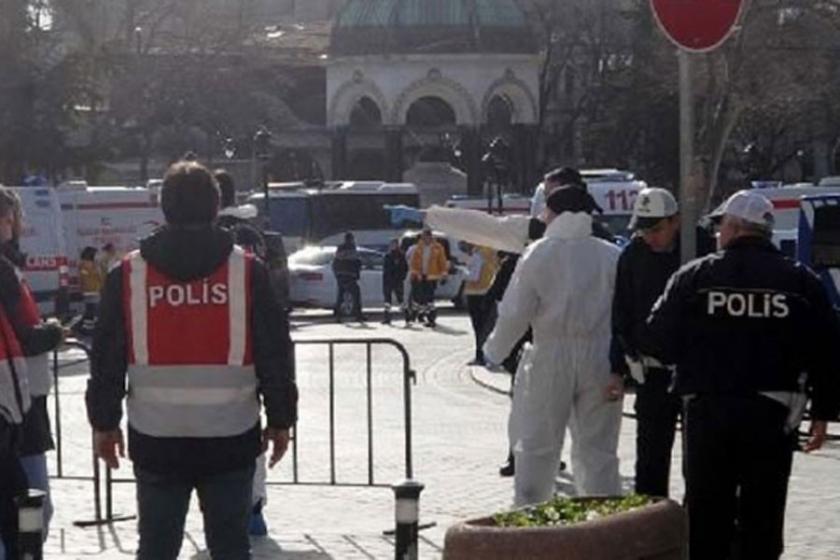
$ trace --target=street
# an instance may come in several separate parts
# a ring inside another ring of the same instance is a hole
[[[467,316],[446,310],[435,329],[379,324],[379,314],[371,314],[369,323],[332,324],[323,313],[304,313],[294,318],[294,339],[392,338],[406,346],[418,379],[413,387],[413,453],[415,478],[426,485],[420,500],[421,524],[435,524],[421,532],[420,557],[440,558],[446,528],[461,519],[489,514],[506,508],[512,500],[512,480],[498,477],[498,466],[507,455],[506,424],[509,401],[503,393],[510,378],[465,365],[472,356],[473,339]],[[331,482],[329,417],[330,413],[328,352],[323,345],[298,345],[297,352],[300,416],[298,432],[298,480],[313,484],[270,486],[266,513],[270,537],[254,540],[254,558],[313,559],[393,558],[393,543],[383,532],[394,525],[394,499],[391,489],[318,485]],[[365,347],[337,347],[335,351],[335,482],[365,484],[372,473],[374,482],[388,484],[404,477],[402,371],[400,354],[392,347],[372,347],[373,472],[368,471]],[[797,453],[791,483],[787,520],[785,559],[826,559],[840,557],[840,540],[835,529],[840,509],[840,444],[831,441],[826,449],[809,457]],[[72,522],[94,518],[92,485],[85,481],[53,480],[55,511],[45,557],[61,559],[80,558],[113,559],[131,557],[136,546],[136,521],[129,520],[99,527],[77,528]],[[78,363],[62,369],[61,383],[63,475],[90,475],[90,435],[83,401],[87,365]],[[200,512],[193,499],[181,558],[205,558]],[[621,471],[626,489],[632,488],[635,422],[625,417],[620,444]],[[133,484],[115,485],[114,515],[135,514]],[[269,476],[272,483],[292,480],[291,452]],[[682,482],[678,467],[672,474],[671,489],[676,499],[682,498]],[[114,476],[129,476],[130,464],[124,462]],[[569,491],[568,477],[560,476],[560,491]],[[632,412],[632,397],[625,398],[625,412]],[[63,355],[62,360],[78,359],[78,352]],[[679,465],[679,446],[677,442],[674,465]]]

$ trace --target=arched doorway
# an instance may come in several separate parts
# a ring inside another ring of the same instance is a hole
[[[387,174],[385,151],[381,133],[383,122],[382,111],[378,104],[371,98],[363,95],[354,105],[349,116],[350,146],[348,178],[359,180],[381,180],[386,178]]]
[[[378,105],[369,97],[365,96],[356,103],[351,111],[349,119],[349,125],[351,129],[355,129],[368,130],[382,126],[382,113]]]
[[[495,95],[490,101],[487,106],[487,110],[486,121],[489,128],[495,132],[502,132],[509,129],[513,122],[513,105],[510,99],[502,95]]]
[[[410,105],[406,117],[406,122],[409,127],[414,128],[427,128],[454,127],[457,121],[455,112],[451,105],[439,97],[434,96],[420,97]]]

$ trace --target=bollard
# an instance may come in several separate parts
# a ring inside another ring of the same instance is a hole
[[[424,488],[423,484],[413,480],[404,480],[392,486],[396,499],[395,514],[396,519],[395,544],[395,560],[417,560],[418,554],[419,497]]]
[[[43,560],[44,505],[46,497],[46,492],[35,489],[28,489],[26,493],[15,498],[15,502],[18,512],[18,559],[23,560]]]

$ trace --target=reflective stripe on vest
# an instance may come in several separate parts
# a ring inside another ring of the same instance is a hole
[[[51,379],[49,367],[49,352],[34,356],[26,357],[29,387],[32,396],[48,396],[51,386]],[[21,294],[18,311],[24,324],[30,327],[38,327],[42,322],[39,309],[28,283],[20,270],[16,268],[15,271],[18,278]]]
[[[0,312],[0,414],[9,422],[13,424],[20,424],[30,405],[30,394],[28,384],[27,370],[21,347],[9,322],[4,313]]]
[[[144,261],[138,251],[127,255],[123,262],[125,310],[129,336],[128,363],[129,390],[127,404],[130,425],[142,433],[156,437],[227,437],[241,434],[254,427],[259,417],[256,374],[253,366],[250,331],[251,301],[249,288],[252,258],[236,247],[226,263],[208,277],[189,282],[182,282],[167,277]]]

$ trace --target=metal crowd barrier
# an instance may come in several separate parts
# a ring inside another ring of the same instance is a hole
[[[328,353],[329,399],[329,479],[324,481],[304,481],[300,478],[297,430],[293,427],[291,441],[291,481],[268,481],[267,485],[295,485],[394,488],[398,503],[405,503],[406,482],[395,485],[378,482],[375,478],[373,403],[373,347],[392,347],[401,355],[401,366],[403,406],[404,476],[409,485],[417,485],[413,481],[412,436],[412,383],[416,383],[416,373],[411,367],[409,354],[404,346],[395,340],[383,338],[363,339],[309,339],[293,341],[294,346],[325,346]],[[365,351],[365,373],[367,457],[366,482],[344,482],[339,480],[336,473],[336,374],[335,347],[362,347]],[[69,340],[63,349],[74,348],[85,351],[86,359],[59,364],[58,351],[54,355],[53,363],[54,385],[54,428],[56,444],[56,472],[51,478],[66,480],[90,481],[93,486],[94,519],[73,522],[78,526],[101,525],[134,518],[134,516],[118,516],[114,514],[113,484],[137,482],[133,477],[114,477],[111,469],[106,466],[103,478],[100,465],[92,448],[92,470],[89,476],[67,474],[63,463],[64,451],[61,416],[61,388],[59,380],[60,369],[88,361],[90,357],[90,349],[79,341]],[[418,490],[414,500],[420,499]],[[103,504],[103,484],[104,488],[104,509]]]

